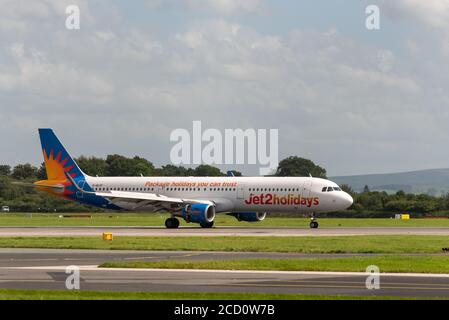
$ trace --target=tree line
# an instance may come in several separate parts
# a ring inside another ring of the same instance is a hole
[[[12,184],[13,181],[24,181],[29,182],[47,179],[44,162],[38,168],[26,162],[12,167],[6,164],[0,165],[0,205],[9,205],[13,211],[26,212],[71,212],[104,211],[98,208],[90,208],[76,203],[63,200],[37,191],[32,188],[26,188]],[[342,189],[351,194],[354,199],[354,204],[349,210],[336,214],[351,216],[391,216],[395,213],[410,213],[414,215],[449,215],[449,193],[439,197],[422,194],[412,194],[399,191],[393,195],[385,192],[371,191],[367,187],[361,192],[354,192],[348,185],[341,185]],[[81,156],[75,159],[81,169],[87,174],[93,176],[214,176],[225,176],[226,174],[216,167],[208,165],[200,165],[194,168],[189,168],[168,164],[157,168],[151,161],[138,156],[130,157],[114,154],[105,158]],[[326,178],[326,170],[310,160],[295,156],[291,156],[280,161],[279,166],[272,176],[309,176]],[[240,172],[233,170],[234,176],[242,176]]]

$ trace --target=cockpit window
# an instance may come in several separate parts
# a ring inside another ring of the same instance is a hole
[[[333,187],[327,186],[329,187],[324,187],[322,188],[322,192],[340,191],[341,191],[343,190],[339,187]]]

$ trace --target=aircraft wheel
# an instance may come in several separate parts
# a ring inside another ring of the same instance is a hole
[[[310,228],[314,229],[318,228],[319,225],[317,221],[311,221],[310,224]]]
[[[165,224],[166,228],[170,228],[168,229],[174,228],[178,228],[179,226],[179,220],[175,218],[168,218],[167,220],[166,218]]]
[[[210,222],[204,223],[200,223],[200,226],[203,228],[212,228],[214,224],[214,221]]]

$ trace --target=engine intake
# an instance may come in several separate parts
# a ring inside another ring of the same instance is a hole
[[[186,204],[182,209],[181,214],[183,219],[187,222],[191,222],[203,224],[209,223],[213,221],[215,217],[215,206],[208,204]]]
[[[265,219],[266,215],[266,213],[265,212],[261,213],[251,212],[246,212],[240,213],[242,212],[238,213],[232,213],[231,215],[235,217],[238,221],[255,222],[263,221]]]

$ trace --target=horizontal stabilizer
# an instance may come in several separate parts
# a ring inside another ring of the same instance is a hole
[[[12,184],[24,187],[28,187],[39,188],[49,189],[60,192],[64,191],[64,186],[52,185],[39,184],[22,182],[12,182]]]

